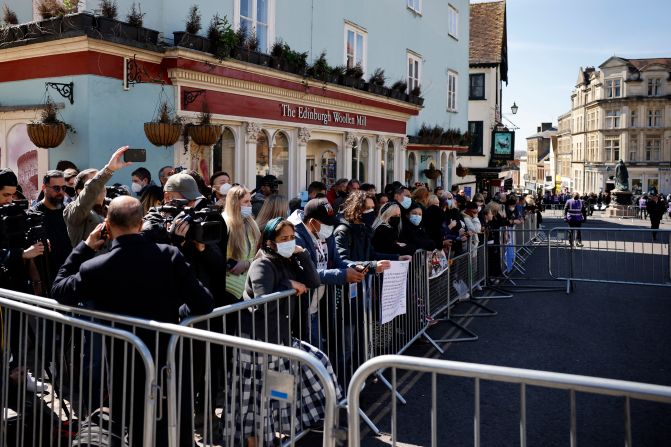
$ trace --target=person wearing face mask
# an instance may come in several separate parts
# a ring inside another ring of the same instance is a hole
[[[296,244],[294,225],[288,220],[278,216],[268,222],[263,232],[261,249],[257,253],[249,271],[243,296],[244,300],[250,302],[255,298],[277,292],[293,289],[297,295],[303,295],[310,289],[320,286],[320,279],[309,252]],[[296,312],[297,299],[283,299],[260,306],[253,312],[241,312],[240,336],[300,349],[318,358],[329,372],[336,387],[338,397],[342,394],[327,356],[316,348],[291,336],[291,321]],[[258,356],[254,359],[240,355],[237,360],[242,389],[257,389],[256,393],[252,392],[250,401],[243,400],[239,408],[241,418],[235,418],[243,421],[243,426],[238,428],[249,445],[273,445],[275,432],[287,433],[291,428],[287,422],[289,418],[270,417],[262,423],[270,425],[266,431],[269,439],[261,440],[249,440],[253,435],[260,416],[258,412],[267,404],[256,403],[255,399],[260,401],[262,394],[262,382],[253,379],[256,375],[254,370],[266,362],[266,356]],[[318,423],[324,416],[324,399],[323,390],[308,385],[307,379],[301,373],[299,389],[305,386],[300,407],[317,410],[297,412],[298,431]],[[277,400],[270,403],[270,415],[276,414]],[[280,371],[284,369],[282,364]]]
[[[459,210],[458,205],[451,193],[444,193],[445,202],[444,207],[444,219],[441,225],[441,231],[443,240],[453,241],[449,245],[453,256],[456,256],[461,253],[463,247],[462,243],[467,240],[465,225],[462,219],[461,213]]]
[[[219,171],[210,176],[210,184],[212,189],[213,195],[212,199],[215,205],[219,206],[223,209],[225,205],[226,196],[228,192],[232,186],[231,181],[229,174],[223,171]]]
[[[146,168],[142,167],[135,169],[131,174],[131,190],[139,197],[141,197],[143,192],[145,191],[147,187],[154,184],[151,178],[151,174]]]
[[[436,247],[439,248],[448,249],[451,244],[451,240],[443,240],[441,228],[444,218],[444,213],[440,206],[440,198],[436,195],[429,195],[427,208],[423,211],[422,224],[426,232],[427,237],[431,239]]]
[[[416,250],[416,246],[401,241],[401,232],[403,226],[401,222],[401,212],[399,204],[395,202],[389,202],[381,208],[378,216],[373,225],[373,229],[372,246],[376,252],[391,255],[412,255]]]
[[[442,247],[442,243],[438,244],[431,239],[425,230],[423,217],[424,211],[422,205],[419,203],[413,203],[408,211],[405,221],[403,222],[400,240],[409,246],[418,249],[427,250],[431,251]]]
[[[411,194],[408,188],[401,186],[394,191],[393,195],[393,199],[400,207],[401,215],[403,218],[412,204]]]
[[[367,196],[365,200],[365,208],[363,212],[362,218],[362,222],[366,224],[366,226],[372,230],[373,225],[376,218],[376,212],[375,195],[368,193],[367,192]]]
[[[479,235],[482,231],[481,221],[478,218],[478,205],[475,203],[470,201],[466,202],[464,211],[462,212],[462,216],[468,235],[470,248],[471,252],[477,252],[477,248],[480,240]]]
[[[301,319],[307,317],[311,324],[301,324],[300,327],[308,328],[308,340],[312,345],[322,349],[322,336],[319,332],[318,310],[322,315],[322,319],[325,319],[327,310],[321,301],[324,295],[326,285],[343,285],[349,283],[357,283],[363,280],[364,274],[348,266],[341,258],[335,246],[333,235],[334,228],[338,223],[335,212],[326,198],[317,198],[309,201],[306,205],[304,211],[297,210],[287,219],[295,226],[296,242],[308,252],[314,265],[316,266],[322,285],[315,290],[310,301],[302,300]]]
[[[74,199],[75,195],[75,190],[74,186],[75,186],[76,177],[79,171],[73,168],[69,168],[63,171],[65,183],[65,193],[66,195],[64,199],[64,206]]]

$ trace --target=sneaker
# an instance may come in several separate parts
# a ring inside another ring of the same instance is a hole
[[[470,296],[470,294],[469,293],[465,293],[465,294],[459,297],[458,300],[459,301],[465,301],[469,300]]]
[[[46,386],[43,382],[38,380],[33,377],[32,373],[27,372],[26,377],[26,390],[35,393],[42,393],[46,390]]]
[[[582,242],[577,242],[576,245],[578,247],[583,247],[583,246]]]

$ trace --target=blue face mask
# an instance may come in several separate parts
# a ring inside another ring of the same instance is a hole
[[[411,198],[406,196],[403,200],[402,199],[401,205],[404,209],[408,209],[411,205],[412,204],[412,200]]]
[[[418,215],[410,215],[408,218],[411,223],[416,226],[417,226],[421,223],[422,219],[422,216]]]
[[[447,204],[448,206],[452,206],[452,201],[454,200],[450,199],[447,199]]]

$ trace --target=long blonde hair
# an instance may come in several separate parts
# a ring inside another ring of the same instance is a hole
[[[227,258],[239,260],[243,259],[248,253],[255,250],[261,235],[258,227],[252,216],[242,218],[240,201],[251,192],[241,186],[234,186],[228,192],[226,196],[226,202],[223,216],[227,226],[228,232],[228,251]]]
[[[289,204],[287,198],[282,195],[276,194],[266,198],[262,207],[259,211],[258,215],[256,219],[256,223],[260,231],[262,232],[268,221],[279,216],[284,218],[288,217]]]

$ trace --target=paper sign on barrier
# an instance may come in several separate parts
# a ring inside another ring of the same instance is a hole
[[[266,396],[271,399],[287,401],[292,402],[294,398],[294,393],[295,379],[293,375],[270,370],[266,372],[266,381],[265,386],[266,392]]]
[[[384,271],[382,284],[381,301],[381,325],[394,319],[397,315],[402,315],[406,313],[406,291],[408,272],[410,261],[392,261],[390,268]]]

